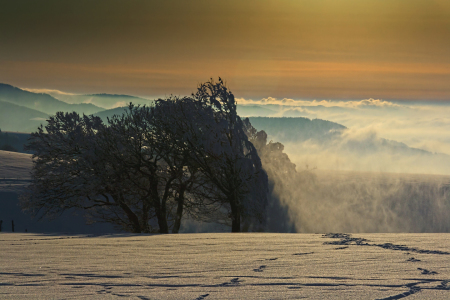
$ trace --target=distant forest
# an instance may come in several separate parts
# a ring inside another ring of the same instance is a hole
[[[10,151],[17,152],[25,152],[24,150],[24,146],[27,142],[29,137],[30,137],[30,134],[24,133],[2,132],[0,128],[0,150]]]

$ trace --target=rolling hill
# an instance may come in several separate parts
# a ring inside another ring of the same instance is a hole
[[[39,111],[48,115],[52,115],[59,111],[66,111],[68,112],[75,111],[79,113],[92,114],[104,110],[104,109],[94,105],[86,103],[78,104],[71,104],[58,100],[47,94],[29,92],[7,84],[0,84],[0,101],[11,103],[20,106]]]
[[[119,108],[115,108],[102,111],[94,114],[94,116],[96,116],[100,117],[103,121],[103,122],[107,122],[107,118],[109,117],[109,118],[113,116],[114,115],[120,115],[128,108],[126,107],[117,107]]]
[[[58,92],[49,92],[53,97],[57,99],[68,103],[75,104],[84,104],[89,103],[101,107],[105,109],[114,109],[112,108],[127,106],[131,102],[135,104],[145,105],[149,105],[153,103],[153,100],[149,100],[142,98],[134,96],[127,95],[107,94],[103,93],[99,94],[70,94]]]
[[[256,116],[263,117],[269,117],[274,115],[278,112],[277,111],[258,105],[239,105],[238,104],[237,109],[238,114],[242,117],[252,117]]]
[[[37,110],[18,105],[4,101],[0,101],[0,129],[3,131],[28,132],[36,131],[40,124],[45,122],[49,115]]]
[[[326,140],[340,135],[346,128],[345,126],[325,120],[304,118],[302,117],[290,118],[282,117],[278,118],[266,117],[250,117],[249,119],[252,125],[258,130],[263,130],[270,136],[281,142],[302,142],[311,139]]]

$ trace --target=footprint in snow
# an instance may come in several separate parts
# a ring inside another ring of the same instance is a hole
[[[306,253],[296,253],[292,255],[299,255],[297,256],[301,255],[305,255],[314,254],[314,252],[310,252]]]
[[[221,286],[232,286],[239,285],[241,281],[240,282],[239,277],[235,277],[237,278],[232,279],[228,282],[226,282],[219,285]]]
[[[255,272],[263,272],[263,271],[266,267],[266,265],[261,265],[259,268],[255,269],[252,270]]]
[[[438,274],[438,273],[434,271],[430,271],[426,269],[418,268],[418,270],[422,271],[421,274],[428,275],[434,275]]]
[[[406,261],[411,262],[418,262],[422,261],[413,257],[410,258]]]

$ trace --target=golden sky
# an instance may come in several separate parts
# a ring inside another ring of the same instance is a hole
[[[150,97],[171,94],[182,95],[191,93],[199,83],[218,76],[224,78],[237,97],[256,99],[267,97],[302,99],[357,99],[374,98],[398,100],[450,100],[450,0],[272,0],[220,1],[211,0],[117,1],[113,0],[29,1],[2,1],[0,12],[0,82],[26,88],[46,88],[78,93],[123,93]]]

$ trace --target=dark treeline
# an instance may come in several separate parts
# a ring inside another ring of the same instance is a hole
[[[24,147],[28,140],[30,136],[30,134],[24,133],[6,132],[2,132],[0,128],[0,150],[18,152],[25,152]]]

